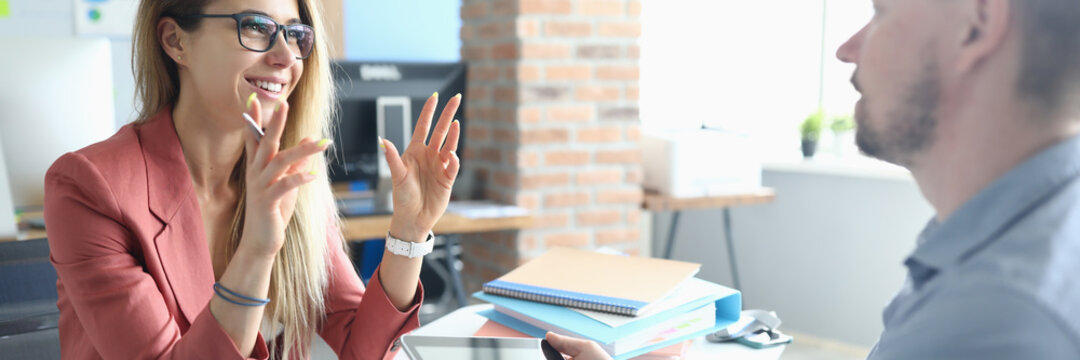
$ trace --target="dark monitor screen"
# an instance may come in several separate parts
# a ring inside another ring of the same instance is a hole
[[[361,182],[373,187],[378,178],[378,158],[379,154],[377,142],[378,131],[376,117],[377,111],[376,102],[379,97],[407,97],[410,101],[411,131],[415,124],[425,101],[436,91],[440,94],[437,114],[431,126],[434,126],[443,107],[452,96],[465,92],[467,67],[464,63],[404,63],[382,62],[345,62],[335,62],[333,68],[334,80],[338,90],[339,112],[330,172],[331,180],[337,182]],[[461,154],[465,146],[465,128],[467,122],[464,116],[464,102],[454,118],[461,120],[462,131],[458,153]],[[389,106],[384,108],[387,118],[399,118],[404,111],[399,107]],[[393,135],[400,137],[400,133],[387,133],[387,138],[392,139],[399,150],[403,151],[406,144],[399,143]],[[387,127],[386,131],[401,132],[400,126]]]

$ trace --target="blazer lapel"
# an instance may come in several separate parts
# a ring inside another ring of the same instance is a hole
[[[166,276],[178,304],[189,324],[202,312],[213,295],[212,287],[215,281],[201,214],[179,140],[171,116],[171,107],[167,107],[152,119],[139,127],[139,138],[146,162],[149,209],[164,225],[164,229],[154,238],[154,244]]]

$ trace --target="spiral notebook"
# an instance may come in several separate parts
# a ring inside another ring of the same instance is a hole
[[[555,248],[495,280],[484,284],[483,289],[484,293],[538,302],[630,316],[636,316],[647,311],[652,306],[671,293],[681,284],[695,275],[702,265],[680,261],[615,255],[566,248]]]

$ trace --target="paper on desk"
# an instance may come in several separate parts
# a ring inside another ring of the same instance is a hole
[[[528,335],[491,320],[487,320],[482,327],[475,332],[472,336],[481,337],[498,337],[521,338],[532,338]]]
[[[611,327],[618,327],[664,311],[672,309],[693,301],[713,294],[731,292],[732,290],[716,284],[699,279],[695,277],[691,277],[676,288],[672,294],[660,301],[646,312],[634,317],[607,313],[575,308],[569,308],[569,309],[591,318]]]
[[[454,201],[449,203],[446,210],[447,213],[454,213],[464,217],[473,219],[486,218],[513,217],[528,215],[528,210],[517,206],[499,204],[488,201]]]

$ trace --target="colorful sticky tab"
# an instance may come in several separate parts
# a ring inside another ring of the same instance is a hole
[[[0,0],[0,19],[2,19],[9,18],[11,14],[10,11],[10,4],[9,0]]]

